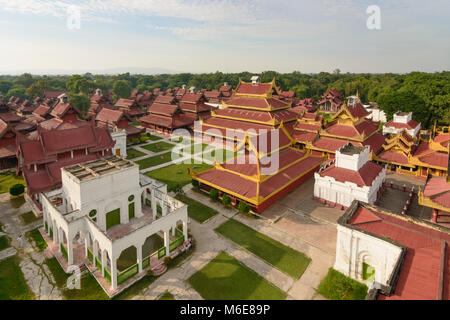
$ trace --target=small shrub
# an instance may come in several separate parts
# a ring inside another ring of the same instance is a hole
[[[23,184],[16,184],[12,186],[11,187],[9,191],[12,196],[17,196],[25,192],[25,188]]]
[[[193,179],[192,181],[192,185],[197,188],[199,187],[199,182],[198,181]]]
[[[153,271],[150,269],[149,269],[146,274],[146,275],[150,277],[153,276]]]
[[[164,264],[166,265],[170,264],[170,263],[172,260],[172,258],[167,256],[164,258]]]
[[[243,213],[247,213],[251,210],[250,209],[249,205],[244,202],[240,201],[242,202],[239,202],[238,208],[239,212]]]
[[[133,144],[138,144],[139,143],[139,139],[138,138],[134,138],[131,140]]]
[[[140,137],[140,141],[143,143],[149,140],[150,138],[149,137],[145,135],[146,136],[142,136]]]
[[[222,204],[226,206],[229,206],[231,202],[231,198],[229,196],[225,195],[223,195],[222,200]]]
[[[147,131],[146,135],[149,139],[151,136],[152,135],[148,132]]]
[[[218,201],[219,195],[219,194],[217,190],[215,189],[211,189],[209,195],[211,199],[216,201],[217,199]]]

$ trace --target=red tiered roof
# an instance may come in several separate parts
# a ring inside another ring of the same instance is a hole
[[[417,127],[419,124],[418,122],[414,120],[411,120],[407,123],[400,123],[392,121],[388,122],[385,126],[387,127],[391,127],[397,129],[407,129],[409,130],[417,128]]]
[[[375,179],[383,169],[383,167],[373,162],[369,161],[364,165],[357,171],[339,167],[336,167],[334,163],[319,173],[321,177],[326,177],[326,176],[334,178],[335,180],[343,183],[348,182],[355,183],[358,187],[371,186]]]

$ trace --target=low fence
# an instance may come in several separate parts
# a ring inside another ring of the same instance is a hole
[[[138,264],[134,264],[134,265],[119,273],[117,277],[117,284],[119,285],[132,277],[138,273]]]

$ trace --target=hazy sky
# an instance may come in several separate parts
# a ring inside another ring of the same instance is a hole
[[[450,0],[195,0],[82,0],[78,1],[58,0],[0,0],[0,72],[11,70],[86,70],[132,67],[151,68],[155,67],[188,72],[226,72],[275,70],[281,72],[301,71],[308,72],[332,71],[337,67],[343,72],[384,72],[435,71],[450,70]],[[368,15],[365,10],[371,5],[378,5],[381,10],[381,30],[369,30],[366,25]],[[68,8],[77,4],[81,14],[81,28],[68,28]]]

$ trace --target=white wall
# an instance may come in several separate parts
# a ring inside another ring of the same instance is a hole
[[[340,150],[336,151],[336,167],[343,168],[355,171],[357,171],[363,166],[370,160],[370,147],[366,147],[362,153],[358,154],[349,155],[341,153]]]
[[[337,226],[338,233],[336,251],[336,258],[334,268],[345,275],[358,281],[365,282],[362,275],[363,263],[370,264],[375,270],[375,282],[386,285],[395,267],[397,262],[401,255],[402,248],[387,241],[341,225]]]
[[[360,187],[354,183],[346,181],[347,182],[340,182],[331,177],[326,176],[322,178],[319,173],[315,173],[314,196],[334,203],[340,204],[346,207],[350,206],[354,199],[371,204],[375,202],[377,198],[377,193],[386,177],[386,170],[384,167],[382,170],[372,183],[372,186],[366,186]]]
[[[125,158],[127,157],[127,136],[125,131],[123,130],[119,130],[115,131],[115,129],[111,134],[113,141],[115,141],[115,144],[113,148],[113,155],[117,155],[117,154],[116,150],[120,150],[120,157]]]

